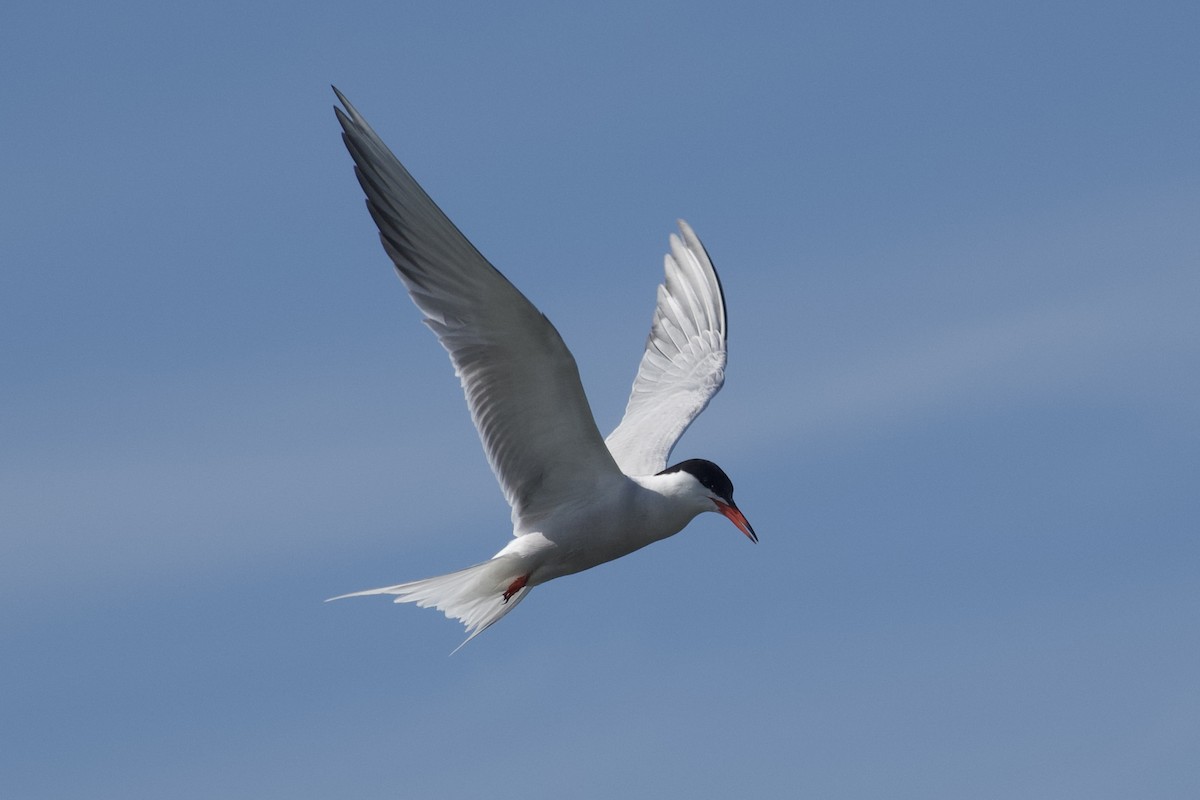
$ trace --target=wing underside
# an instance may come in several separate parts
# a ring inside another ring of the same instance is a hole
[[[664,261],[665,280],[659,288],[651,329],[622,421],[605,442],[623,472],[633,475],[649,475],[663,470],[677,441],[723,385],[727,334],[725,306],[720,281],[705,249],[688,224],[680,220],[680,234],[670,237],[670,250]]]
[[[512,508],[515,532],[524,533],[522,521],[538,517],[585,481],[618,470],[600,435],[581,384],[574,358],[551,323],[501,274],[474,247],[424,191],[350,103],[335,89],[344,109],[335,108],[369,210],[378,227],[384,247],[413,300],[451,358],[490,463]]]

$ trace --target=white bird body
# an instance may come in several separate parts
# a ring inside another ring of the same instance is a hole
[[[714,463],[696,459],[665,466],[677,440],[723,384],[726,355],[726,317],[721,286],[707,254],[690,227],[680,220],[680,236],[672,236],[652,327],[624,417],[606,441],[600,437],[571,354],[550,322],[502,275],[489,264],[432,201],[340,92],[336,93],[346,111],[335,109],[384,246],[416,305],[451,357],[490,463],[512,508],[513,539],[489,561],[446,575],[346,595],[394,595],[395,601],[435,607],[463,622],[472,638],[512,610],[535,586],[618,558],[681,531],[695,516],[708,510],[724,514],[754,542],[755,532],[733,502],[731,481]]]
[[[706,498],[687,494],[687,485],[693,481],[685,472],[665,475],[631,477],[622,475],[603,483],[583,485],[577,497],[565,499],[562,505],[543,519],[536,532],[515,537],[496,557],[512,555],[521,559],[531,587],[553,579],[585,570],[626,555],[680,531],[698,514],[712,509]]]

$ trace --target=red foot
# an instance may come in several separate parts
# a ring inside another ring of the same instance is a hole
[[[503,594],[503,599],[506,604],[509,601],[513,595],[521,589],[525,587],[529,579],[529,575],[524,575],[514,580]]]

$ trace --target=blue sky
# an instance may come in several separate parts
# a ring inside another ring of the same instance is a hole
[[[322,9],[263,3],[22,5],[0,29],[0,337],[0,741],[0,774],[12,798],[645,797],[1180,798],[1200,794],[1200,97],[1200,13],[1194,3],[625,3],[350,3]],[[601,428],[617,424],[641,349],[668,234],[679,216],[693,224],[723,274],[732,341],[726,387],[675,451],[721,463],[762,540],[755,548],[716,514],[631,558],[539,588],[514,614],[450,659],[462,629],[437,614],[369,599],[322,604],[331,595],[444,572],[489,557],[508,537],[508,511],[483,458],[449,363],[412,308],[378,244],[332,115],[330,82],[341,87],[474,243],[553,320],[576,355]]]

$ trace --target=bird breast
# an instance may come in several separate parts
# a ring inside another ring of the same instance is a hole
[[[624,477],[617,487],[593,487],[587,495],[588,501],[561,504],[554,514],[543,520],[539,532],[519,537],[506,550],[522,549],[541,563],[533,575],[537,583],[581,571],[626,555],[678,532],[703,509],[645,485],[642,480]]]

